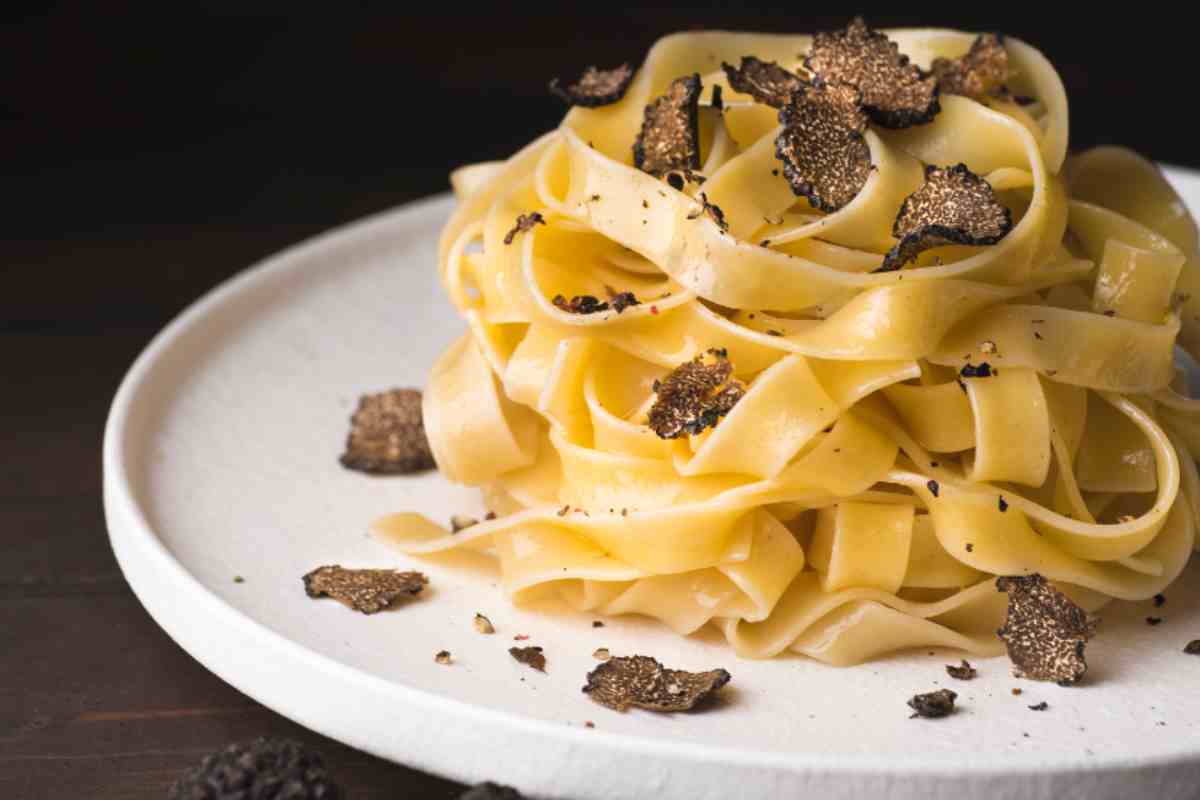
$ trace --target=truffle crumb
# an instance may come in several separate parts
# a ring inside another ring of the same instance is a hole
[[[1184,654],[1195,655],[1200,655],[1200,639],[1195,639],[1186,644],[1183,650]]]
[[[432,468],[435,464],[423,424],[421,391],[409,388],[400,388],[381,393],[362,395],[351,419],[351,427],[340,462],[345,468],[375,474],[391,474],[410,473]]]
[[[422,573],[412,571],[404,572],[388,569],[348,569],[339,565],[326,565],[318,568],[303,576],[305,591],[312,598],[330,597],[363,614],[373,614],[392,606],[401,598],[415,596],[422,591],[428,580]]]
[[[1155,626],[1159,625],[1165,620],[1160,617],[1150,616],[1145,619],[1148,626]]]
[[[1042,701],[1033,705],[1029,705],[1028,708],[1035,711],[1046,711],[1049,707],[1047,701]]]
[[[649,425],[660,438],[669,439],[688,434],[697,434],[706,428],[715,426],[722,417],[728,413],[747,391],[743,383],[732,378],[733,368],[724,349],[710,349],[679,366],[654,386],[656,399],[648,414]]]
[[[1154,596],[1153,599],[1154,606],[1157,608],[1165,605],[1166,601],[1165,595],[1159,593]]]
[[[765,62],[753,56],[743,56],[737,69],[727,63],[721,64],[730,85],[737,92],[750,95],[758,102],[780,109],[787,104],[792,94],[808,84],[803,79],[774,62]]]
[[[609,310],[609,304],[600,300],[596,297],[591,295],[573,296],[569,302],[562,294],[556,294],[552,300],[554,306],[567,313],[583,315],[597,313]]]
[[[796,195],[805,197],[813,207],[832,213],[849,204],[863,188],[872,170],[870,149],[864,137],[868,119],[861,109],[859,91],[848,83],[821,83],[805,87],[794,93],[778,115],[783,128],[776,140],[776,157],[782,162],[784,174]]]
[[[524,796],[511,787],[490,782],[484,782],[473,787],[459,797],[459,800],[524,800]]]
[[[711,203],[703,191],[698,194],[702,204],[700,208],[688,213],[687,219],[692,220],[706,215],[723,231],[728,231],[729,227],[728,223],[722,210],[716,205]]]
[[[446,650],[440,650],[435,654],[434,659],[438,664],[444,665],[448,665],[452,663],[452,656],[450,652]]]
[[[605,626],[604,622],[600,620],[592,620],[592,628],[601,628]],[[624,516],[627,509],[622,509],[622,516]]]
[[[939,718],[947,716],[954,711],[957,694],[950,689],[941,689],[937,691],[915,695],[906,702],[914,712],[910,718]]]
[[[628,63],[624,63],[613,69],[601,71],[594,66],[589,66],[577,81],[563,88],[556,77],[549,85],[550,91],[571,106],[598,107],[615,103],[623,98],[634,76],[634,70]]]
[[[1028,576],[1007,576],[996,579],[997,590],[1009,594],[1006,624],[997,631],[1005,643],[1015,676],[1044,681],[1055,681],[1062,685],[1074,684],[1086,673],[1085,645],[1094,634],[1099,620],[1090,619],[1085,611],[1048,583],[1041,575],[1033,574]]]
[[[977,677],[977,670],[966,660],[963,659],[960,666],[950,665],[946,665],[946,671],[950,677],[960,680],[971,680]]]
[[[646,106],[642,126],[633,148],[635,166],[650,174],[661,177],[672,171],[687,171],[700,169],[698,107],[702,86],[698,73],[673,80],[665,94]]]
[[[1009,75],[1008,55],[1001,34],[986,33],[978,35],[967,53],[956,59],[936,58],[930,67],[942,93],[962,95],[978,99],[1001,90]]]
[[[478,520],[472,517],[466,515],[456,514],[451,517],[451,533],[457,533],[471,526],[478,524]]]
[[[489,618],[477,612],[474,617],[473,623],[476,631],[482,634],[493,634],[497,631]]]
[[[299,742],[285,739],[261,737],[251,742],[233,744],[204,758],[200,764],[184,772],[167,792],[167,800],[265,800],[285,797],[294,800],[340,800],[343,796],[340,788],[329,776],[320,755]]]
[[[968,363],[962,367],[959,374],[963,378],[984,378],[993,376],[995,373],[989,362],[981,362],[978,366]]]
[[[938,482],[932,479],[928,481],[926,485],[931,494],[936,498],[939,496],[940,487]]]
[[[731,680],[730,674],[724,668],[696,673],[666,668],[655,659],[648,656],[636,655],[627,657],[613,657],[599,665],[587,674],[587,683],[581,690],[600,704],[622,712],[633,706],[656,711],[674,712],[692,710]]]
[[[905,199],[894,222],[892,234],[899,241],[886,255],[879,271],[897,270],[925,250],[950,244],[984,246],[998,243],[1013,228],[1011,211],[998,201],[990,184],[961,164],[946,168],[926,165],[924,184]]]
[[[821,80],[843,82],[857,87],[861,93],[863,108],[875,123],[888,128],[905,128],[931,121],[940,110],[937,78],[911,63],[906,55],[900,53],[897,45],[884,34],[869,28],[861,17],[856,17],[845,29],[835,32],[821,32],[814,36],[812,48],[804,61],[805,68]]]
[[[538,224],[546,225],[545,218],[538,212],[531,212],[531,213],[518,215],[513,228],[508,231],[503,239],[503,245],[511,245],[516,235],[532,230]]]
[[[543,648],[539,646],[528,646],[526,647],[513,647],[509,648],[510,655],[517,661],[539,671],[545,672],[546,659],[543,653]]]

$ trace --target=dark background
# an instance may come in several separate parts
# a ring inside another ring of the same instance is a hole
[[[454,797],[454,786],[366,756],[304,731],[226,686],[175,646],[144,613],[120,576],[107,544],[100,504],[99,447],[105,413],[122,373],[157,329],[214,284],[289,243],[345,222],[448,187],[446,173],[457,164],[504,157],[558,121],[563,107],[544,91],[549,77],[641,58],[656,36],[690,26],[802,31],[840,26],[847,16],[818,16],[793,5],[789,10],[658,7],[633,11],[595,2],[578,11],[437,4],[443,13],[411,11],[396,3],[346,8],[280,3],[212,3],[205,6],[53,5],[25,13],[0,11],[0,445],[0,796],[7,798],[160,798],[178,771],[228,741],[266,733],[293,735],[319,746],[353,798]],[[880,12],[860,6],[875,26],[928,24],[1008,32],[1039,46],[1060,69],[1071,99],[1072,146],[1125,143],[1158,160],[1200,167],[1192,86],[1196,28],[1148,14],[1117,16],[1102,11],[1053,22],[1042,9],[1020,13],[996,2],[939,14]]]

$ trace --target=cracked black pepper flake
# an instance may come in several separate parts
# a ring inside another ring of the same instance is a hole
[[[558,294],[551,300],[554,306],[565,312],[575,314],[588,314],[597,313],[609,310],[609,304],[594,296],[589,295],[573,296],[569,302],[563,295]]]
[[[1002,496],[999,496],[998,507],[1000,512],[1006,512],[1009,506],[1009,505]]]
[[[821,82],[798,90],[778,114],[783,129],[776,139],[776,157],[782,162],[784,175],[796,195],[805,197],[814,207],[827,212],[835,212],[852,201],[866,183],[872,169],[870,149],[863,135],[867,127],[867,118],[861,109],[859,91],[849,84]]]
[[[1005,643],[1015,676],[1042,681],[1057,681],[1061,686],[1076,683],[1086,672],[1085,645],[1094,634],[1099,620],[1091,619],[1085,611],[1052,586],[1039,573],[1026,576],[1004,576],[997,579],[997,589],[1008,594],[1007,622],[996,632]]]
[[[673,80],[665,94],[657,98],[645,108],[643,123],[633,148],[635,166],[648,173],[660,177],[669,172],[694,170],[700,167],[698,112],[698,103],[702,85],[698,73]]]
[[[441,650],[435,653],[434,659],[436,663],[443,665],[448,665],[452,663],[452,654],[447,650]]]
[[[1046,711],[1049,707],[1048,703],[1044,701],[1039,702],[1039,703],[1027,706],[1030,710],[1039,711]]]
[[[572,106],[599,107],[615,103],[623,98],[634,76],[634,69],[626,62],[613,69],[601,71],[594,66],[589,66],[577,81],[563,88],[557,78],[550,82],[548,90]]]
[[[995,373],[989,362],[982,362],[978,365],[973,365],[969,363],[963,366],[959,373],[962,378],[985,378],[993,376]]]
[[[520,233],[527,232],[533,229],[535,225],[540,224],[545,225],[545,218],[538,212],[530,212],[532,213],[518,215],[513,228],[508,231],[503,239],[503,245],[511,245],[516,235]]]
[[[967,53],[956,59],[936,58],[931,65],[931,71],[937,80],[941,93],[967,96],[974,98],[981,98],[1000,90],[1009,76],[1008,54],[1004,46],[1003,35],[994,33],[985,33],[977,36]]]
[[[307,595],[312,598],[330,597],[357,611],[366,614],[373,614],[392,606],[401,598],[414,596],[420,593],[429,581],[422,573],[413,571],[402,572],[390,569],[350,569],[337,565],[326,565],[315,569],[302,577]]]
[[[393,474],[410,473],[432,468],[435,464],[423,424],[421,391],[409,388],[400,388],[381,393],[362,395],[351,419],[351,427],[340,462],[345,468],[373,474]]]
[[[539,646],[528,646],[526,647],[513,647],[509,648],[510,655],[517,661],[539,671],[545,672],[546,659],[543,653],[543,648]]]
[[[634,706],[655,711],[674,712],[693,710],[731,680],[731,674],[722,668],[696,673],[666,668],[655,659],[648,656],[636,655],[627,657],[613,657],[599,665],[587,674],[587,683],[581,690],[600,704],[620,712]]]
[[[1149,616],[1145,620],[1148,626],[1158,626],[1165,620],[1160,617]]]
[[[711,203],[704,192],[699,192],[699,198],[702,204],[701,207],[692,211],[687,214],[687,219],[692,220],[707,215],[723,231],[728,231],[729,227],[722,210],[716,205]]]
[[[1166,596],[1160,593],[1153,596],[1153,602],[1155,607],[1162,607],[1166,602]]]
[[[1184,646],[1183,653],[1191,655],[1200,655],[1200,638],[1189,642]]]
[[[688,434],[697,434],[706,428],[715,426],[721,417],[728,413],[747,391],[743,383],[732,378],[733,369],[725,350],[710,349],[691,360],[682,364],[655,385],[656,399],[648,414],[649,425],[660,438],[669,439]]]
[[[524,800],[524,796],[511,787],[490,782],[484,782],[473,787],[459,797],[459,800]]]
[[[319,753],[294,740],[269,737],[261,737],[250,742],[232,744],[204,758],[200,764],[185,771],[167,791],[168,800],[281,800],[340,800],[344,795],[341,789],[329,776]]]
[[[910,718],[939,718],[947,716],[954,711],[957,694],[950,689],[941,689],[933,692],[915,695],[907,701],[907,705],[914,711]]]
[[[473,517],[465,515],[457,514],[452,516],[450,520],[451,524],[451,533],[457,533],[474,525],[478,524],[478,520]]]
[[[493,634],[497,631],[489,618],[482,614],[477,612],[474,617],[473,624],[476,631],[482,634]]]
[[[939,492],[940,488],[939,484],[936,480],[930,479],[932,480],[927,481],[926,485],[931,494],[936,498],[939,496]]]
[[[882,33],[869,28],[861,17],[857,17],[842,31],[817,33],[814,37],[812,47],[804,62],[805,68],[822,80],[844,82],[855,86],[861,91],[863,107],[874,122],[886,128],[905,128],[931,121],[940,110],[937,77],[926,73],[899,52],[898,45]]]
[[[971,680],[977,677],[977,671],[969,662],[963,659],[960,666],[950,665],[946,665],[946,671],[949,676],[958,680]]]
[[[730,87],[737,92],[750,95],[758,102],[780,109],[787,104],[792,94],[808,84],[805,80],[774,62],[765,62],[753,56],[743,56],[737,69],[728,63],[722,63],[722,67],[727,77]]]
[[[924,184],[905,199],[894,222],[892,235],[900,240],[885,256],[879,272],[897,270],[927,249],[952,244],[983,246],[998,243],[1012,228],[1012,212],[998,201],[990,184],[961,163],[952,167],[925,166]]]

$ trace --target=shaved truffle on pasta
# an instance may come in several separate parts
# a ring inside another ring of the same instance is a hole
[[[588,621],[633,613],[655,619],[682,636],[710,628],[743,658],[789,653],[847,666],[916,646],[954,649],[952,675],[967,680],[977,659],[1012,651],[1027,675],[1069,680],[1082,672],[1083,617],[1110,600],[1147,601],[1176,581],[1194,546],[1200,402],[1176,393],[1175,344],[1200,355],[1200,233],[1153,163],[1113,147],[1067,157],[1067,101],[1060,79],[1044,57],[1024,42],[940,29],[873,31],[857,20],[845,30],[815,37],[704,32],[669,36],[654,45],[620,103],[568,112],[560,126],[505,160],[458,171],[459,204],[440,238],[438,272],[465,330],[432,368],[423,397],[422,420],[442,476],[480,489],[496,516],[453,532],[434,520],[400,511],[375,522],[372,533],[412,557],[460,548],[495,561],[497,586],[515,603],[556,595]],[[719,670],[680,682],[655,662],[608,659],[588,682],[597,700],[649,708],[671,708],[724,682]],[[1026,579],[1008,578],[1009,596],[996,591],[997,578],[1033,568],[1075,597],[1078,613]],[[701,77],[756,103],[701,103]],[[1038,103],[975,102],[1008,81]],[[950,710],[949,695],[915,700],[927,715]],[[518,216],[537,213],[533,229],[502,243]],[[926,74],[912,59],[964,53]]]

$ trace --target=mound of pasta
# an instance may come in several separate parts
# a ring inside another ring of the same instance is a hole
[[[589,70],[577,84],[554,90],[574,106],[559,127],[505,161],[463,167],[451,177],[460,204],[440,239],[439,275],[468,328],[433,368],[424,397],[424,422],[439,469],[451,480],[480,487],[495,517],[454,533],[417,514],[398,513],[377,521],[372,531],[412,555],[469,547],[495,556],[506,592],[516,603],[551,592],[591,614],[649,614],[683,635],[714,625],[742,657],[769,657],[789,650],[842,666],[905,647],[941,645],[985,655],[1004,651],[996,632],[1006,612],[996,577],[1039,573],[1089,612],[1109,601],[1150,599],[1177,578],[1192,553],[1199,500],[1200,401],[1189,399],[1175,349],[1200,354],[1200,257],[1196,224],[1154,165],[1124,148],[1099,148],[1068,158],[1067,100],[1056,70],[1035,48],[1012,38],[933,29],[873,31],[857,19],[846,30],[809,36],[694,31],[661,39],[638,70]]]

